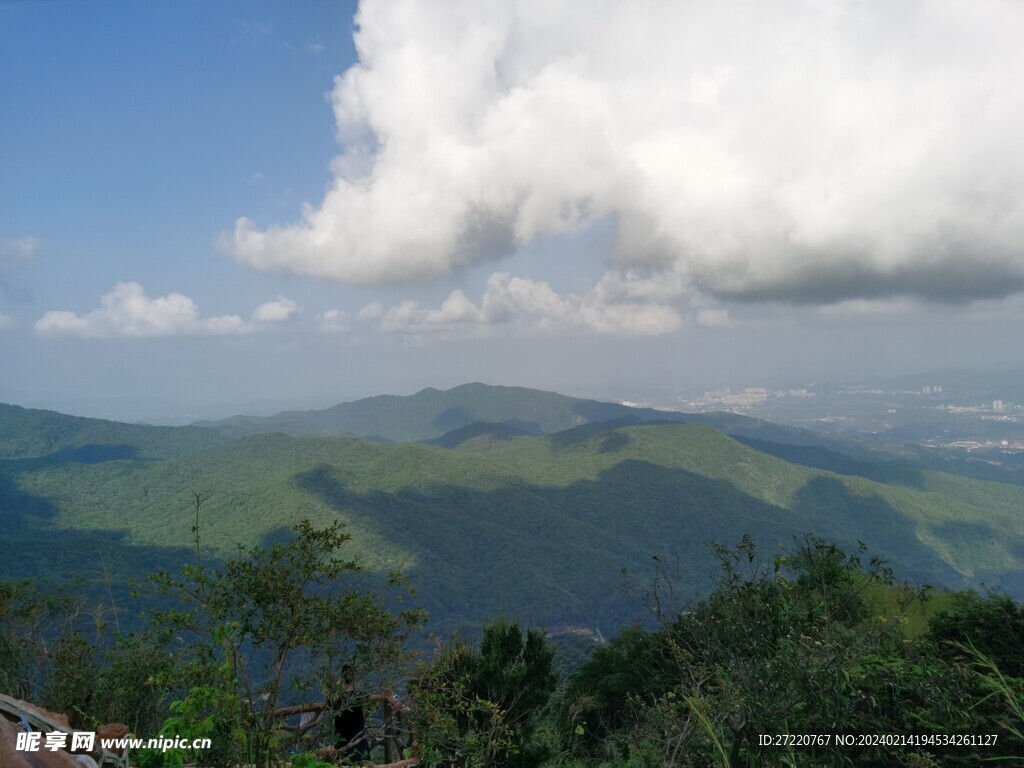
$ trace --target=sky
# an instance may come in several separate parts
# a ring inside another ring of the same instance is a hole
[[[951,367],[990,370],[1024,367],[1024,146],[1023,4],[1015,2],[639,2],[528,0],[417,2],[262,1],[90,2],[0,0],[0,401],[108,417],[179,418],[329,403],[385,392],[400,394],[472,381],[537,387],[596,397],[661,401],[678,390],[875,379]]]

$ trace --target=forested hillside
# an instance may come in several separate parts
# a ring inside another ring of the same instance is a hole
[[[605,407],[579,411],[579,401],[522,390],[469,387],[456,411],[448,392],[377,402],[360,426],[376,439],[129,425],[11,407],[0,408],[0,517],[0,680],[4,688],[68,713],[83,726],[127,718],[135,729],[215,736],[210,754],[140,754],[147,768],[198,758],[213,765],[268,764],[287,755],[310,768],[333,755],[328,724],[282,741],[278,707],[325,697],[321,709],[387,701],[391,719],[372,716],[368,748],[379,762],[408,755],[406,765],[523,766],[774,765],[868,765],[965,766],[1020,750],[1015,728],[1024,619],[1012,598],[945,591],[969,588],[1024,594],[1024,487],[935,471],[920,461],[729,414],[687,416]],[[771,750],[756,742],[757,733],[825,727],[834,734],[916,730],[941,734],[969,726],[998,740],[937,749],[933,743]],[[380,697],[384,686],[397,687],[410,703]],[[439,407],[452,429],[436,437]],[[382,442],[385,433],[424,441]],[[896,586],[888,569],[916,586]],[[401,408],[425,402],[417,418]],[[358,668],[362,688],[345,687]]]
[[[230,555],[236,546],[276,542],[298,519],[344,523],[364,564],[378,573],[399,567],[416,581],[419,602],[441,627],[455,626],[501,612],[538,623],[570,623],[611,632],[638,612],[621,590],[621,570],[642,571],[655,553],[679,561],[686,588],[694,597],[707,587],[705,571],[696,566],[711,540],[728,541],[749,533],[764,547],[776,547],[810,531],[851,547],[863,540],[909,579],[955,588],[986,585],[1020,594],[1023,488],[908,467],[873,463],[851,464],[842,475],[782,459],[745,445],[706,425],[593,423],[551,435],[531,436],[514,427],[463,427],[435,446],[406,443],[387,445],[354,438],[297,438],[273,433],[234,439],[196,428],[156,428],[67,418],[63,436],[34,437],[37,455],[4,460],[0,468],[0,506],[6,522],[4,537],[20,554],[2,564],[4,576],[98,572],[101,567],[120,581],[155,562],[174,563],[189,553],[194,522],[189,512],[193,491],[203,494],[203,543],[214,556]],[[57,416],[30,415],[28,435],[41,423],[61,423]]]
[[[1024,485],[1024,473],[1011,467],[923,448],[917,444],[880,443],[860,438],[847,438],[727,412],[691,413],[660,410],[571,397],[540,390],[473,383],[443,391],[428,388],[409,396],[382,395],[344,403],[322,410],[290,411],[267,417],[239,416],[200,425],[231,437],[279,432],[299,437],[354,436],[378,442],[415,441],[450,446],[482,429],[508,436],[515,434],[549,434],[587,424],[619,423],[705,423],[731,436],[759,442],[766,452],[787,451],[770,445],[823,448],[817,452],[788,452],[781,457],[803,464],[801,457],[810,457],[810,465],[845,474],[861,474],[875,480],[880,472],[888,477],[897,472],[936,469],[974,477]]]

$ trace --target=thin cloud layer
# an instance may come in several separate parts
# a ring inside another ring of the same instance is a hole
[[[562,297],[545,282],[515,277],[507,273],[495,273],[490,277],[480,303],[474,303],[460,290],[454,290],[437,309],[422,308],[417,302],[407,301],[388,309],[377,303],[369,304],[359,312],[358,319],[373,324],[380,332],[412,335],[435,334],[457,335],[469,331],[483,332],[500,327],[515,327],[539,332],[566,331],[619,336],[653,336],[671,332],[681,327],[682,319],[672,306],[637,299],[621,289],[614,278],[602,280],[594,290],[582,295],[570,294]]]
[[[607,216],[617,222],[613,255],[619,269],[664,270],[691,292],[735,300],[820,304],[904,296],[955,304],[1024,291],[1024,155],[1018,148],[1024,125],[1024,4],[1011,2],[859,3],[654,3],[416,2],[363,2],[357,18],[360,62],[337,79],[331,98],[343,153],[333,162],[334,182],[319,205],[307,205],[299,223],[264,227],[242,217],[220,243],[239,261],[262,271],[304,274],[356,283],[396,282],[439,275],[503,256],[540,237],[575,231]],[[424,324],[438,323],[466,309],[457,297],[438,315],[416,315]]]
[[[33,261],[39,252],[40,244],[38,239],[30,236],[25,236],[18,238],[4,241],[0,241],[0,295],[9,300],[16,301],[24,300],[29,296],[27,288],[18,281],[16,276],[19,270]]]
[[[350,319],[348,313],[337,308],[330,309],[315,316],[315,326],[317,331],[321,333],[342,333],[350,330]]]
[[[121,282],[101,298],[101,307],[82,315],[67,311],[47,311],[34,325],[36,333],[43,337],[126,338],[149,338],[179,336],[234,335],[250,333],[269,324],[289,319],[298,310],[293,301],[283,298],[263,305],[253,312],[253,322],[247,322],[236,314],[202,318],[195,301],[177,292],[155,298],[148,297],[140,284],[133,282]]]

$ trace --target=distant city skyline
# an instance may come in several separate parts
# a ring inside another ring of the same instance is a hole
[[[479,2],[279,2],[77,3],[0,3],[0,401],[39,406],[124,404],[133,417],[247,403],[316,404],[479,381],[628,400],[631,393],[876,379],[948,368],[1024,369],[1024,347],[1015,339],[1024,317],[1024,74],[1024,5],[1010,2],[903,5],[841,2],[668,4]]]

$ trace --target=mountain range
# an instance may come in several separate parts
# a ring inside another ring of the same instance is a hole
[[[0,560],[0,577],[65,577],[72,572],[122,585],[159,567],[174,568],[194,557],[192,492],[206,496],[201,512],[201,542],[212,557],[230,554],[237,545],[277,542],[298,519],[345,521],[352,549],[372,576],[397,568],[410,578],[436,632],[502,612],[536,623],[585,625],[609,633],[641,612],[624,585],[623,568],[640,587],[653,572],[653,555],[676,568],[680,594],[695,596],[709,588],[707,542],[733,543],[748,533],[768,552],[809,532],[887,558],[900,578],[954,588],[994,588],[1024,597],[1024,487],[937,470],[919,457],[731,414],[684,414],[585,400],[529,389],[471,384],[445,391],[428,389],[409,397],[380,396],[328,408],[168,428],[126,424],[0,405],[0,544],[11,556]]]

